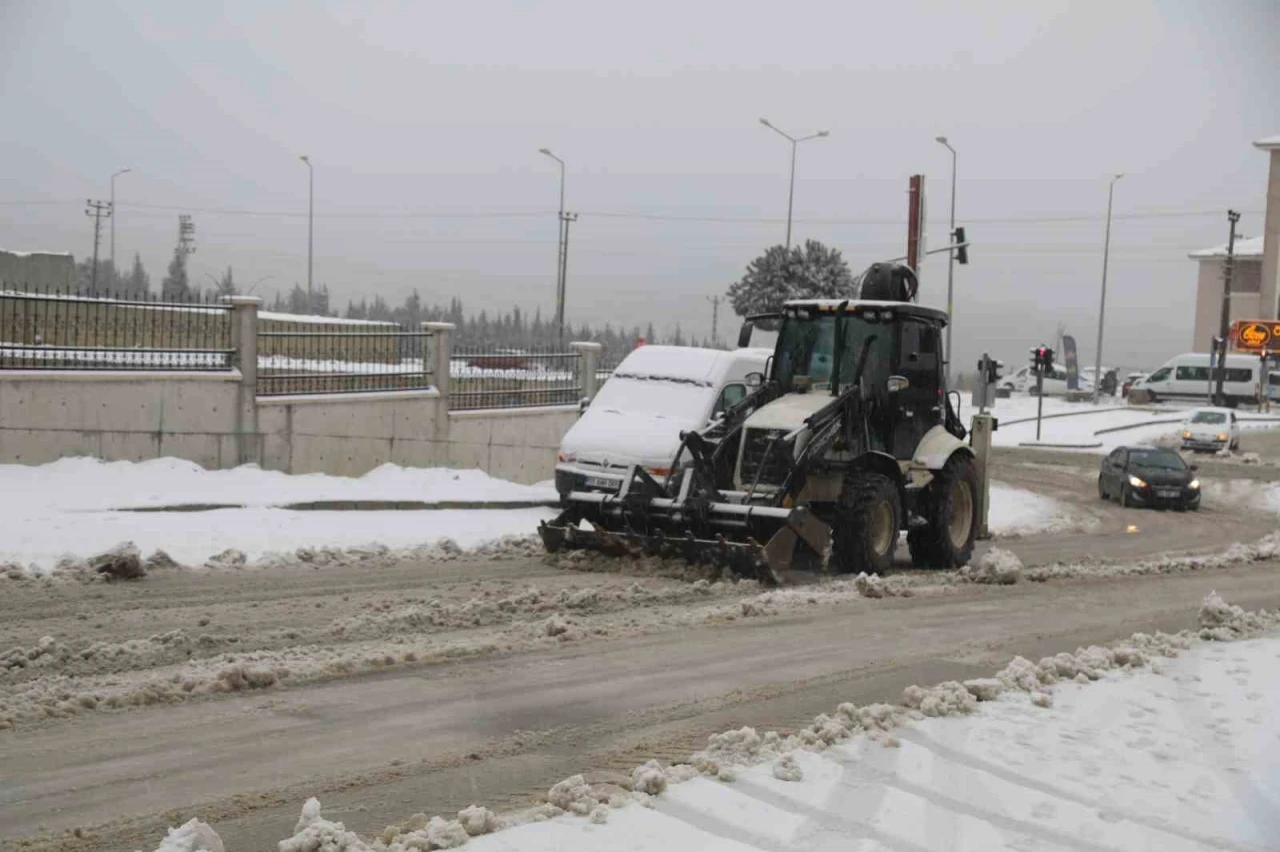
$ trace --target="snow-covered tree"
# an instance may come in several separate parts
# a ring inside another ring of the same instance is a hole
[[[743,277],[728,288],[728,298],[735,312],[740,316],[779,309],[788,299],[811,298],[854,298],[857,293],[856,282],[840,251],[809,239],[803,246],[793,247],[789,250],[782,246],[773,246],[749,264]]]

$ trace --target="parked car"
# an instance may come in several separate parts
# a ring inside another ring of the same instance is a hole
[[[1239,446],[1240,434],[1240,426],[1235,412],[1228,409],[1212,408],[1202,408],[1194,411],[1184,421],[1181,431],[1183,449],[1188,449],[1198,452],[1215,452],[1224,449],[1236,450]]]
[[[1121,391],[1121,397],[1128,397],[1130,390],[1134,384],[1146,378],[1148,374],[1144,372],[1133,372],[1126,375]]]
[[[574,425],[565,434],[558,453],[555,475],[556,490],[563,496],[572,491],[617,491],[633,466],[640,465],[655,477],[665,477],[679,448],[681,431],[704,428],[747,394],[747,375],[763,372],[773,350],[754,348],[727,351],[698,348],[648,345],[635,349],[620,363]]]
[[[1037,385],[1033,367],[1027,365],[1014,372],[1001,381],[1000,386],[1008,389],[1012,392],[1035,394]],[[1043,382],[1043,396],[1064,396],[1068,391],[1066,369],[1056,364],[1045,376]],[[1092,383],[1085,375],[1079,375],[1078,380],[1078,390],[1092,392]]]
[[[1171,400],[1204,400],[1216,391],[1216,370],[1211,383],[1210,355],[1206,353],[1187,353],[1171,359],[1144,379],[1136,382],[1130,387],[1130,393],[1136,395],[1139,391],[1148,401]],[[1252,404],[1257,402],[1260,388],[1260,359],[1256,356],[1237,354],[1227,354],[1224,378],[1224,403],[1231,409],[1242,403]]]
[[[1099,497],[1103,499],[1117,499],[1122,506],[1172,508],[1180,511],[1198,509],[1201,501],[1200,481],[1195,476],[1196,466],[1187,464],[1174,449],[1136,446],[1118,448],[1102,459],[1098,482]]]

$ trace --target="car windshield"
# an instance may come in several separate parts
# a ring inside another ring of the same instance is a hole
[[[802,314],[786,316],[780,332],[774,374],[784,390],[791,390],[795,375],[809,375],[814,386],[830,385],[834,369],[836,317],[832,314],[806,317]],[[840,382],[842,386],[852,382],[857,366],[856,362],[867,340],[873,339],[867,354],[868,362],[863,371],[864,378],[872,382],[887,380],[892,357],[893,326],[869,321],[857,315],[846,314],[843,319],[845,337],[841,353]]]
[[[1186,467],[1185,463],[1177,453],[1168,449],[1154,448],[1150,449],[1130,449],[1129,460],[1131,464],[1142,467],[1175,470],[1182,470]]]
[[[1219,412],[1202,411],[1195,413],[1192,417],[1190,422],[1201,424],[1222,424],[1226,422],[1226,415]]]

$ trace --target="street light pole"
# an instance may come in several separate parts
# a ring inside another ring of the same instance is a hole
[[[1123,173],[1117,173],[1110,181],[1109,186],[1107,212],[1104,243],[1104,252],[1097,340],[1095,358],[1094,384],[1093,388],[1092,401],[1094,405],[1098,405],[1101,382],[1103,377],[1101,373],[1103,349],[1104,324],[1110,237],[1114,188],[1117,181],[1123,177]]]
[[[308,155],[301,155],[300,159],[307,165],[309,173],[309,197],[308,220],[308,273],[307,277],[308,285],[307,289],[309,308],[313,300],[313,230],[314,170]]]
[[[558,221],[559,225],[557,256],[556,291],[556,318],[559,335],[563,339],[564,304],[566,292],[566,282],[568,222],[565,210],[565,162],[548,148],[540,148],[539,152],[558,162],[560,175]]]
[[[116,271],[115,264],[115,217],[114,213],[115,197],[115,181],[118,176],[132,171],[132,168],[124,168],[117,171],[111,175],[110,184],[110,201],[113,214],[111,218],[110,251],[110,260],[112,267],[113,275]]]
[[[946,387],[951,388],[953,352],[952,347],[952,333],[954,324],[953,311],[953,293],[955,254],[955,248],[948,252],[947,304],[946,356]],[[956,234],[955,207],[956,209],[957,153],[945,136],[938,136],[935,140],[950,151],[952,160],[950,214],[950,228],[948,244],[954,243]]]
[[[790,135],[773,124],[766,118],[758,119],[762,125],[776,132],[788,140],[791,144],[791,161],[785,248],[790,249],[791,239],[794,189],[797,149],[798,143],[828,136],[829,132],[824,130],[802,137],[797,138]]]

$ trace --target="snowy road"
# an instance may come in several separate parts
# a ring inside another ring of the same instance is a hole
[[[288,829],[306,795],[322,795],[329,815],[364,833],[418,810],[449,811],[479,800],[498,808],[518,807],[568,773],[590,768],[603,778],[653,757],[681,760],[710,733],[743,724],[777,728],[799,725],[840,702],[894,699],[905,685],[985,675],[1017,653],[1034,658],[1147,629],[1185,627],[1194,617],[1194,604],[1213,587],[1246,608],[1280,606],[1274,563],[1177,575],[1004,587],[962,586],[908,598],[869,599],[797,593],[798,604],[747,618],[735,604],[751,592],[691,593],[689,584],[655,579],[636,581],[654,602],[621,610],[599,593],[593,606],[557,606],[581,632],[571,642],[530,643],[506,652],[496,645],[439,665],[402,665],[295,687],[122,709],[21,724],[0,734],[6,781],[0,787],[0,839],[28,838],[44,825],[55,831],[112,823],[84,840],[68,838],[49,849],[136,848],[194,813],[215,822],[229,849],[266,849]],[[238,637],[240,648],[337,640],[330,628],[339,623],[358,635],[382,636],[377,646],[392,650],[406,595],[421,595],[424,583],[444,600],[460,600],[507,583],[537,583],[554,602],[557,587],[625,594],[634,578],[557,571],[519,562],[352,570],[241,574],[232,588],[223,575],[171,574],[140,586],[65,586],[55,600],[21,589],[0,603],[6,635],[94,636],[106,642],[180,626]],[[485,634],[485,628],[453,626],[432,634],[437,644]],[[275,628],[291,628],[295,641],[279,637]],[[126,670],[106,679],[128,680]]]

